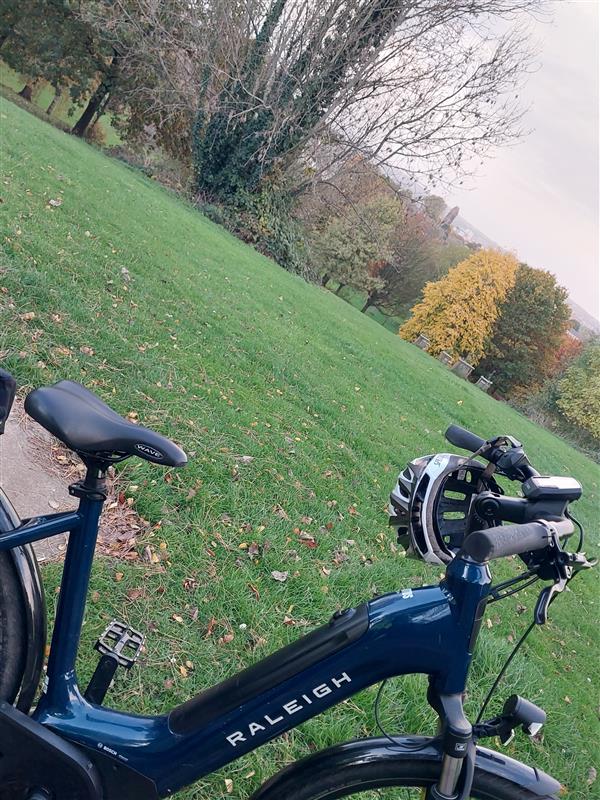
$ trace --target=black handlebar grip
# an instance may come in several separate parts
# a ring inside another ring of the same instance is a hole
[[[445,433],[445,438],[452,444],[459,448],[473,452],[477,451],[486,444],[485,440],[473,433],[456,425],[450,425]]]
[[[549,544],[551,536],[549,529],[544,523],[538,522],[494,527],[484,530],[474,532],[467,536],[462,547],[462,554],[467,555],[480,563],[503,557],[542,549]]]

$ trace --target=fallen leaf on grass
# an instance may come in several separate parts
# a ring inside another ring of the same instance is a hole
[[[285,520],[289,520],[289,517],[285,510],[279,505],[278,504],[273,507],[273,513],[280,518]]]
[[[285,582],[289,576],[289,572],[275,570],[271,572],[272,578],[276,581],[281,582]]]
[[[313,549],[317,547],[317,542],[313,536],[309,533],[305,531],[300,531],[298,535],[301,542],[306,546]]]
[[[62,199],[58,198],[54,199],[49,199],[48,204],[49,205],[54,208],[59,207],[62,205]]]
[[[258,589],[252,584],[248,584],[248,587],[251,591],[257,600],[260,600],[260,593]]]
[[[234,785],[232,780],[228,778],[224,779],[225,784],[225,788],[227,793],[230,794],[233,792]]]

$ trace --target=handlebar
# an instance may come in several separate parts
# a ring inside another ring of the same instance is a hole
[[[532,477],[538,477],[539,473],[531,466],[520,442],[509,436],[502,436],[489,440],[485,440],[477,435],[457,425],[451,425],[445,432],[446,439],[457,447],[479,455],[497,466],[497,471],[512,480],[524,481]]]
[[[506,556],[516,555],[543,549],[548,546],[552,538],[553,529],[561,537],[569,536],[574,530],[573,523],[567,519],[549,522],[539,521],[522,524],[493,527],[485,530],[475,531],[466,537],[459,555],[468,556],[480,563]]]
[[[452,444],[457,447],[474,453],[482,448],[486,444],[486,440],[467,430],[457,425],[450,425],[445,433],[445,438]]]

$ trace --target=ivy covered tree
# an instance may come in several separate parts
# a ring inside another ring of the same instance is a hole
[[[405,339],[412,341],[422,333],[430,339],[430,352],[435,355],[444,350],[456,357],[465,357],[473,364],[477,364],[485,354],[485,346],[492,332],[507,294],[514,285],[518,266],[516,259],[511,255],[492,250],[480,250],[451,269],[446,276],[425,286],[422,301],[413,307],[411,317],[400,329],[399,333]]]
[[[203,60],[193,132],[194,166],[197,190],[226,200],[242,192],[257,192],[265,180],[311,182],[315,166],[326,149],[334,160],[348,153],[367,154],[377,164],[391,163],[401,157],[404,170],[423,177],[445,170],[461,172],[470,157],[520,136],[521,111],[515,90],[529,61],[527,37],[518,25],[507,25],[495,40],[490,34],[489,19],[515,20],[520,12],[532,11],[540,5],[539,0],[473,0],[468,3],[390,2],[386,0],[268,0],[249,0],[240,10],[235,3],[202,4],[202,22],[197,29],[206,32],[199,52]],[[299,162],[310,168],[297,170]],[[450,35],[454,46],[446,47]]]
[[[567,302],[568,292],[557,283],[555,277],[549,272],[532,268],[525,264],[519,264],[514,285],[509,291],[499,310],[499,315],[485,347],[485,358],[480,362],[478,371],[493,379],[496,388],[509,396],[537,388],[548,378],[555,368],[557,354],[563,342],[571,312]]]

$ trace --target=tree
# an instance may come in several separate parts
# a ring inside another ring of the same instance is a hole
[[[447,212],[447,206],[445,201],[440,197],[436,195],[427,195],[422,201],[423,208],[426,214],[435,222],[439,224]]]
[[[426,282],[440,276],[434,257],[435,228],[428,216],[408,205],[398,217],[390,238],[390,257],[379,263],[376,275],[381,284],[373,286],[362,310],[366,311],[371,305],[390,313],[399,313],[417,299]]]
[[[600,442],[600,343],[596,340],[587,345],[580,356],[567,370],[563,378],[558,385],[558,397],[556,403],[557,407],[567,420],[584,431]]]
[[[108,59],[101,74],[99,82],[89,99],[82,113],[72,128],[72,133],[77,136],[84,137],[89,127],[95,123],[105,111],[111,98],[112,93],[119,80],[119,56],[117,52],[113,52],[112,57]]]
[[[9,19],[10,29],[0,26],[0,38],[5,39],[1,57],[9,66],[26,76],[27,81],[20,94],[30,101],[35,83],[43,79],[53,86],[57,97],[68,87],[72,100],[78,101],[85,97],[97,75],[106,65],[102,43],[82,17],[77,6],[62,0],[23,0],[16,5],[7,0],[2,3],[6,8],[3,20]],[[52,111],[52,103],[48,113]]]
[[[102,43],[106,53],[101,80],[92,97],[86,116],[91,118],[110,103],[114,111],[125,110],[122,114],[114,114],[113,124],[118,128],[123,138],[137,144],[152,141],[188,167],[191,160],[191,143],[192,125],[205,69],[204,52],[209,34],[218,43],[223,33],[209,24],[212,8],[227,6],[232,15],[236,3],[222,4],[213,0],[205,4],[183,0],[111,0],[110,3],[88,1],[82,10],[82,16]]]
[[[540,386],[553,370],[557,353],[563,341],[571,312],[567,302],[567,291],[557,284],[555,277],[551,273],[520,264],[516,274],[516,280],[501,306],[498,318],[488,340],[485,344],[485,357],[479,365],[478,371],[494,380],[495,387],[509,395],[533,389]]]
[[[357,209],[348,209],[347,215],[330,217],[323,230],[312,232],[312,244],[313,256],[320,274],[329,280],[334,278],[340,285],[337,291],[347,284],[359,290],[368,292],[382,284],[378,275],[379,264],[390,256],[389,242],[391,234],[401,212],[401,206],[395,198],[377,198]]]
[[[573,360],[579,356],[583,349],[583,342],[567,331],[563,336],[559,346],[555,354],[554,362],[551,369],[551,376],[557,376],[564,372]],[[568,324],[572,327],[574,321],[570,320]]]
[[[315,176],[312,168],[325,147],[335,163],[349,153],[359,153],[382,165],[402,159],[403,170],[424,177],[449,169],[459,173],[469,157],[515,138],[521,133],[517,86],[529,62],[527,36],[514,24],[494,39],[490,18],[513,19],[518,12],[536,10],[539,0],[473,0],[469,3],[393,2],[386,0],[270,0],[248,0],[240,13],[237,4],[207,3],[203,8],[203,24],[197,27],[204,40],[193,57],[205,59],[197,101],[193,148],[197,191],[227,199],[241,190],[256,191],[266,176],[310,182]],[[320,158],[322,171],[329,169]],[[309,168],[297,170],[298,162]]]
[[[14,31],[16,24],[27,10],[27,3],[22,0],[0,0],[0,47],[2,47]]]
[[[465,357],[474,365],[484,356],[485,348],[499,314],[501,305],[515,281],[518,263],[512,255],[492,250],[481,250],[454,267],[440,281],[426,284],[422,301],[413,307],[411,317],[400,329],[399,333],[403,338],[412,341],[421,333],[425,334],[431,341],[429,351],[435,355],[445,350],[457,357]]]
[[[378,274],[383,283],[382,287],[375,290],[368,300],[368,305],[373,305],[385,313],[403,316],[419,298],[426,284],[437,280],[446,275],[449,269],[470,256],[471,252],[467,247],[455,244],[445,244],[439,237],[438,230],[418,211],[413,208],[405,216],[403,223],[395,232],[392,241],[392,258],[382,266]]]

